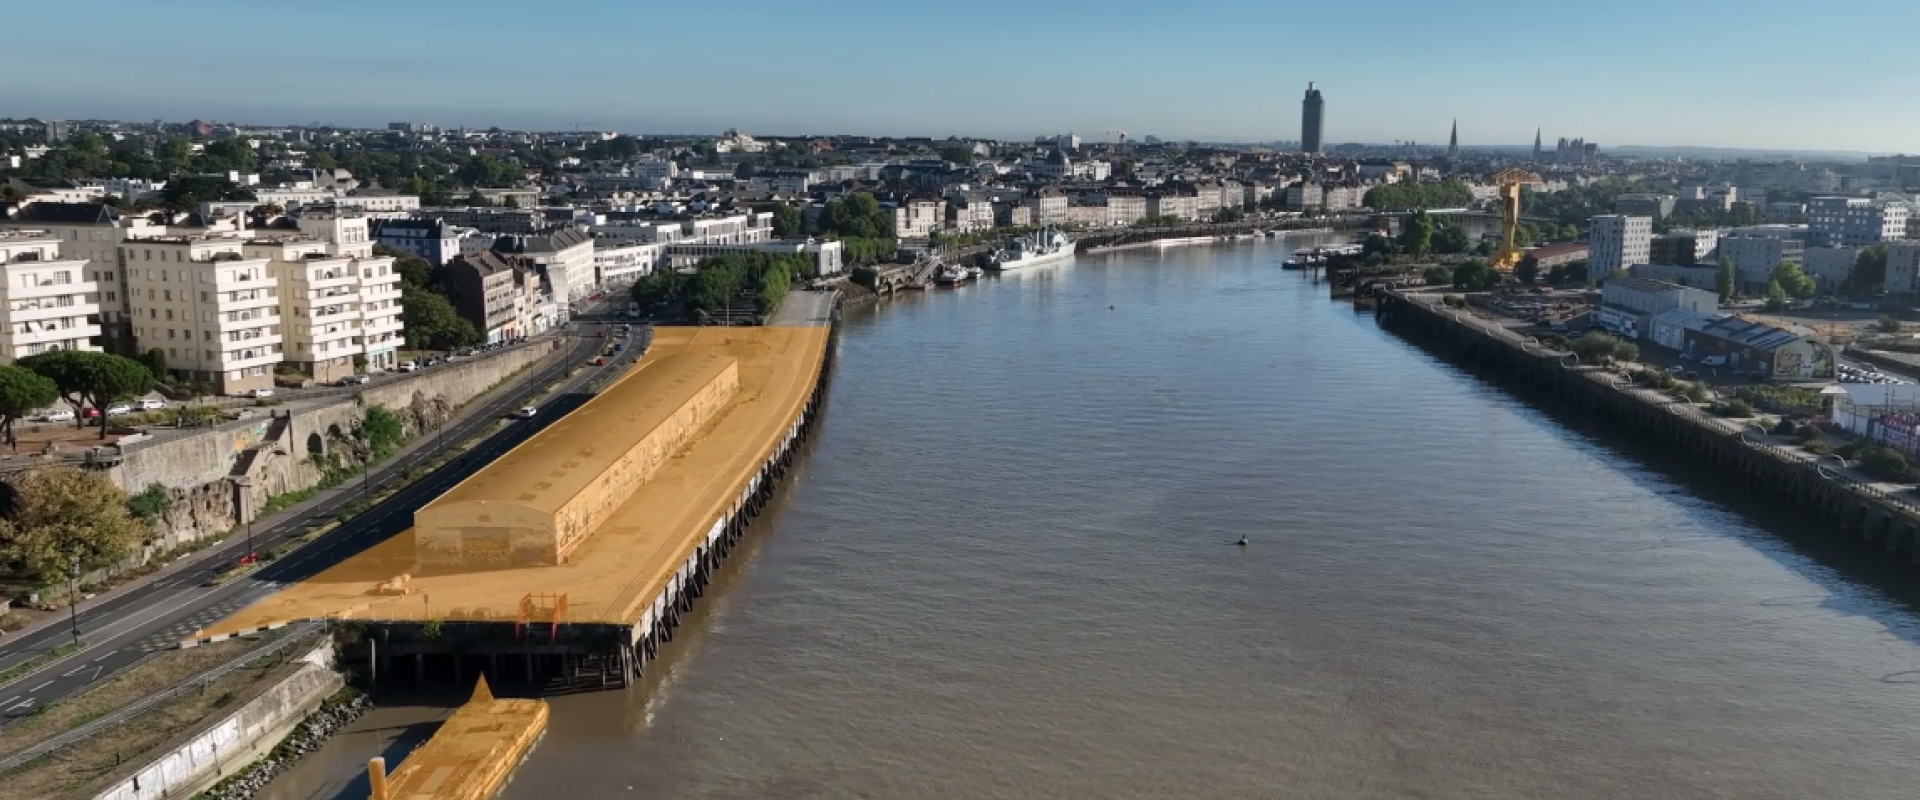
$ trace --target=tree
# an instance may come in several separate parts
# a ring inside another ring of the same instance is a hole
[[[446,297],[422,287],[403,284],[401,302],[401,320],[408,349],[418,350],[448,350],[480,343],[481,336],[471,321],[460,316]]]
[[[426,289],[435,287],[434,270],[433,265],[424,258],[407,254],[399,254],[394,267],[402,279],[403,285]]]
[[[890,214],[880,209],[873,195],[866,193],[855,193],[828,202],[821,216],[821,228],[826,232],[841,237],[889,238],[893,231],[892,219]]]
[[[1715,281],[1716,289],[1720,297],[1720,301],[1724,303],[1732,299],[1735,289],[1735,276],[1734,265],[1730,258],[1723,257],[1719,261],[1718,269],[1716,273]]]
[[[155,347],[144,352],[139,359],[144,366],[148,369],[155,382],[165,381],[169,377],[167,360],[165,351],[161,348]]]
[[[1377,254],[1384,256],[1393,253],[1393,242],[1382,234],[1375,232],[1368,235],[1362,246],[1362,254],[1370,256]]]
[[[208,172],[228,172],[251,173],[258,169],[258,158],[253,148],[245,138],[234,137],[208,143],[204,148],[199,160],[199,169]]]
[[[1778,312],[1784,310],[1787,306],[1788,293],[1779,279],[1775,278],[1770,280],[1767,287],[1765,309],[1771,312]]]
[[[89,405],[99,411],[100,439],[106,436],[108,416],[105,412],[115,401],[129,399],[150,391],[153,385],[153,376],[146,364],[124,357],[105,353],[71,350],[55,350],[21,358],[16,363],[52,380],[62,397],[74,408],[76,415],[76,428],[85,426],[83,409]]]
[[[1236,208],[1220,208],[1212,216],[1211,221],[1216,224],[1228,224],[1240,222],[1244,217],[1244,213],[1240,210]]]
[[[316,169],[333,169],[337,166],[337,162],[329,151],[322,150],[316,150],[309,155],[309,162],[312,167]]]
[[[39,409],[47,407],[60,398],[56,384],[50,379],[19,365],[0,365],[0,436],[8,443],[14,442],[13,425],[15,421]]]
[[[632,301],[644,308],[651,308],[667,302],[673,298],[680,289],[680,276],[676,273],[668,271],[645,276],[635,281],[630,290]]]
[[[1473,245],[1471,238],[1463,228],[1457,225],[1449,224],[1440,224],[1437,229],[1433,241],[1433,248],[1435,252],[1442,254],[1463,254],[1469,251]]]
[[[204,202],[251,202],[257,200],[257,196],[250,190],[224,178],[194,175],[171,178],[162,192],[162,203],[167,207],[176,211],[192,211]]]
[[[1840,291],[1851,296],[1864,297],[1880,295],[1884,288],[1886,274],[1887,252],[1885,245],[1875,245],[1864,249],[1857,255],[1856,260]]]
[[[1433,222],[1425,210],[1418,210],[1405,220],[1399,243],[1401,251],[1415,258],[1423,258],[1430,252],[1433,234]]]
[[[1457,288],[1466,291],[1483,291],[1499,284],[1500,277],[1487,262],[1476,259],[1462,263],[1454,268],[1452,276],[1453,285]]]
[[[1582,362],[1596,364],[1615,360],[1630,361],[1637,359],[1639,352],[1637,346],[1616,337],[1604,333],[1593,332],[1572,341],[1571,350]]]
[[[1472,204],[1473,199],[1472,190],[1462,181],[1450,180],[1440,183],[1405,182],[1380,186],[1370,189],[1363,198],[1363,205],[1378,211],[1404,211],[1424,209],[1464,208]]]
[[[1532,253],[1523,256],[1514,268],[1514,276],[1517,282],[1523,285],[1533,285],[1537,280],[1539,273],[1539,261]]]
[[[12,481],[14,495],[6,517],[0,520],[0,556],[12,570],[49,582],[76,565],[84,571],[113,565],[133,553],[146,531],[129,513],[126,494],[102,474],[64,467],[28,471]]]
[[[1818,290],[1816,282],[1802,271],[1799,265],[1788,262],[1782,262],[1773,269],[1769,276],[1770,286],[1776,282],[1787,296],[1804,299],[1814,296]]]
[[[1426,285],[1433,286],[1452,285],[1452,271],[1445,267],[1436,265],[1428,267],[1422,271],[1422,278]]]
[[[769,210],[773,213],[773,235],[778,238],[794,238],[801,233],[802,218],[799,210],[795,205],[788,203],[778,203],[762,209]]]
[[[963,143],[956,142],[941,146],[938,153],[943,160],[961,165],[970,165],[974,162],[975,156],[973,148]]]

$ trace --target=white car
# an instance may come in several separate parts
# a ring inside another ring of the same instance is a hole
[[[135,403],[135,408],[141,411],[161,410],[167,408],[166,400],[149,398],[140,400]]]
[[[397,368],[400,372],[407,373],[414,372],[420,368],[416,362],[409,360],[400,363]]]
[[[527,406],[519,409],[511,415],[516,419],[520,419],[524,420],[533,418],[537,412],[536,408],[532,406]]]
[[[65,409],[59,409],[55,410],[50,410],[38,415],[37,420],[43,422],[70,422],[75,419],[75,415],[73,411]]]
[[[106,410],[106,414],[110,416],[128,414],[132,412],[132,407],[124,403],[118,403],[109,406]]]
[[[244,396],[258,399],[271,398],[274,394],[274,390],[270,388],[256,388],[247,391]]]

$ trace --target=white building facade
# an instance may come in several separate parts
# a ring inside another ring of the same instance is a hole
[[[1616,271],[1649,261],[1652,236],[1652,217],[1613,214],[1591,217],[1589,243],[1590,249],[1588,275],[1595,280],[1600,280]]]
[[[4,286],[0,286],[0,363],[10,363],[19,358],[53,350],[97,351],[102,328],[98,325],[100,284],[88,279],[88,260],[62,258],[61,240],[46,231],[14,230],[0,232],[0,269],[4,274]]]

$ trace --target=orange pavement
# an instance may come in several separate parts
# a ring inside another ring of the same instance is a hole
[[[565,623],[636,623],[645,607],[693,552],[717,519],[736,501],[805,407],[819,377],[829,332],[827,327],[656,328],[651,351],[618,386],[641,385],[649,364],[678,355],[713,355],[737,361],[740,389],[707,431],[665,464],[574,551],[566,564],[452,571],[440,566],[424,576],[417,568],[412,530],[395,536],[307,580],[288,587],[197,634],[195,638],[241,631],[282,621],[324,618],[389,620],[466,619],[516,620],[521,599],[529,593],[566,593],[568,599]],[[406,595],[378,595],[376,587],[403,574],[413,575]]]

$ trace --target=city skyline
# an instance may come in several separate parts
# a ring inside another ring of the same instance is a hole
[[[544,25],[507,24],[529,9],[494,1],[397,5],[348,0],[332,7],[351,37],[313,36],[302,11],[218,0],[186,16],[173,7],[104,0],[89,8],[118,24],[99,26],[83,60],[59,37],[23,37],[9,48],[22,63],[62,64],[58,70],[12,70],[0,75],[1,117],[220,120],[265,124],[327,123],[363,127],[414,119],[449,127],[592,128],[648,133],[714,133],[727,128],[788,135],[841,133],[1018,139],[1072,131],[1091,141],[1154,135],[1170,140],[1273,142],[1297,137],[1300,93],[1310,81],[1327,94],[1326,143],[1444,142],[1450,120],[1460,119],[1462,148],[1527,145],[1534,131],[1620,146],[1900,152],[1920,150],[1905,131],[1920,127],[1920,111],[1901,104],[1897,54],[1851,48],[1850,41],[1783,2],[1710,0],[1683,7],[1626,0],[1598,19],[1577,9],[1491,0],[1455,10],[1389,3],[1422,23],[1423,36],[1386,42],[1297,32],[1350,30],[1378,24],[1378,8],[1286,7],[1230,0],[1189,18],[1140,17],[1102,7],[1036,8],[989,0],[981,15],[933,21],[864,0],[841,4],[834,14],[796,17],[790,7],[757,0],[730,5],[725,16],[690,11],[667,15],[601,0],[584,0]],[[1617,60],[1584,72],[1565,54],[1626,37],[1669,59]],[[1867,0],[1836,0],[1822,7],[1832,15],[1920,20],[1920,9]],[[176,75],[157,92],[148,80],[155,40],[189,42],[197,38],[219,46],[161,48]],[[22,31],[67,25],[58,4],[18,9]],[[1813,58],[1756,60],[1743,57],[1752,42],[1775,41]],[[1008,29],[1076,30],[1039,47],[1008,41]],[[1500,17],[1541,32],[1537,36],[1491,37],[1484,23]],[[896,41],[913,53],[947,54],[918,69],[899,69]],[[1727,80],[1703,82],[1693,64],[1725,64]],[[1689,36],[1731,27],[1743,37]],[[1207,56],[1168,64],[1166,58],[1183,53]]]

